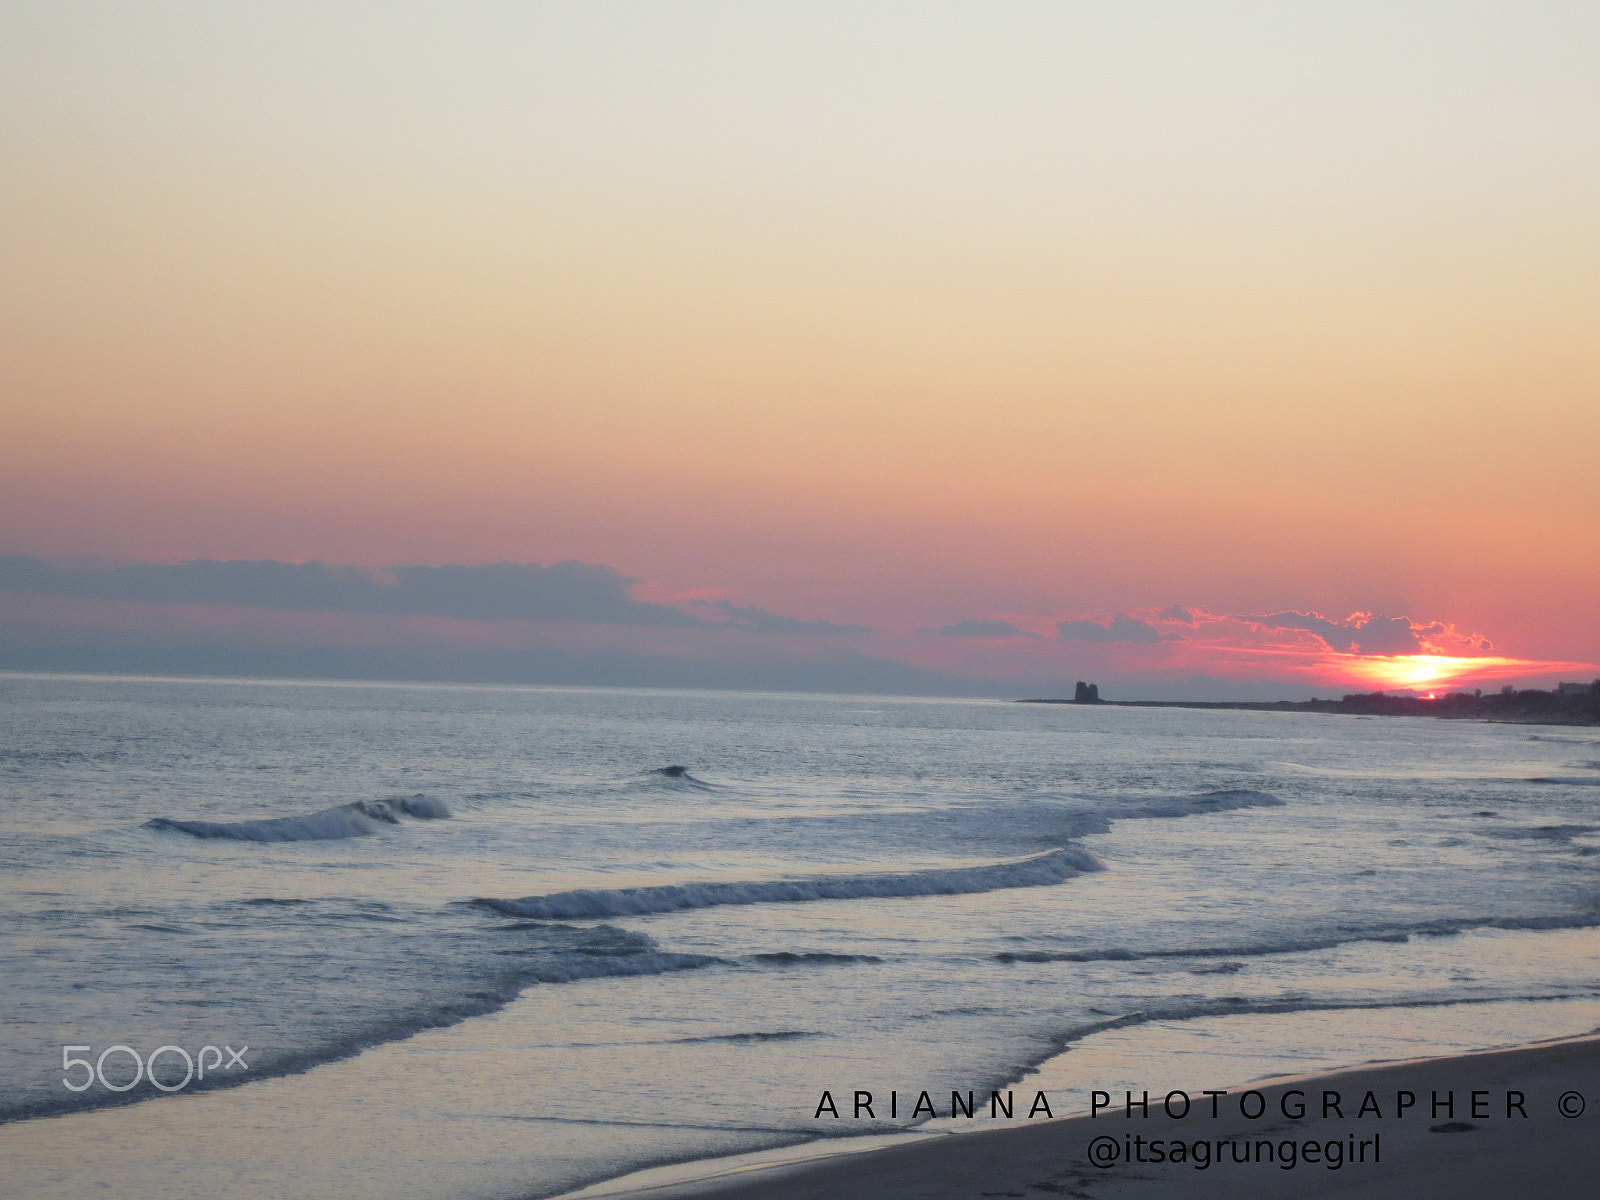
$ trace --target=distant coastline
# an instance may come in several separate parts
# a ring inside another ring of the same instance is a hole
[[[1600,692],[1575,693],[1531,689],[1483,694],[1456,692],[1434,698],[1392,695],[1381,692],[1348,694],[1338,699],[1315,699],[1308,701],[1120,701],[1099,699],[1096,691],[1093,698],[1028,698],[1016,702],[1034,704],[1076,704],[1110,706],[1328,713],[1361,716],[1420,716],[1504,723],[1585,726],[1600,726]]]

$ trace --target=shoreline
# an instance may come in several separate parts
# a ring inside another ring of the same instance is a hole
[[[1526,691],[1478,696],[1460,692],[1437,698],[1387,695],[1383,693],[1351,694],[1338,700],[1278,701],[1083,700],[1063,698],[1026,698],[1012,701],[1019,704],[1070,705],[1096,707],[1167,708],[1341,715],[1362,717],[1385,716],[1413,716],[1496,724],[1600,727],[1600,697],[1589,695],[1562,695],[1545,692]]]
[[[1600,1140],[1593,1136],[1600,1112],[1600,1031],[1500,1049],[1366,1064],[1263,1080],[1207,1098],[1193,1093],[1187,1114],[1177,1099],[1169,1117],[1160,1094],[1150,1096],[1148,1118],[1135,1094],[1131,1117],[1121,1097],[1099,1114],[1065,1116],[1033,1126],[944,1133],[916,1131],[861,1140],[880,1144],[839,1148],[816,1144],[647,1170],[565,1194],[554,1200],[804,1200],[823,1195],[839,1200],[976,1200],[981,1196],[1172,1200],[1243,1195],[1266,1198],[1315,1196],[1382,1197],[1405,1194],[1412,1200],[1475,1200],[1526,1193],[1531,1186],[1552,1197],[1590,1196],[1600,1167]],[[1089,1162],[1087,1152],[1095,1138],[1116,1143],[1118,1160],[1104,1169]],[[1166,1157],[1176,1141],[1184,1144],[1184,1161],[1154,1161],[1157,1152]],[[1207,1166],[1199,1166],[1196,1142],[1206,1144]],[[1335,1111],[1318,1111],[1336,1092]]]
[[[20,1195],[75,1197],[104,1186],[129,1200],[210,1200],[218,1195],[339,1196],[359,1200],[437,1200],[442,1196],[554,1197],[563,1200],[690,1200],[702,1197],[852,1197],[855,1175],[870,1166],[859,1196],[939,1197],[1109,1195],[1043,1174],[1009,1175],[1016,1145],[1037,1165],[1045,1154],[1060,1175],[1083,1126],[1091,1082],[1117,1096],[1124,1083],[1151,1091],[1155,1117],[1168,1084],[1186,1087],[1199,1101],[1204,1080],[1256,1080],[1269,1096],[1295,1079],[1340,1077],[1371,1069],[1428,1067],[1536,1047],[1594,1042],[1600,1029],[1600,996],[1473,1001],[1471,1012],[1459,1006],[1393,1009],[1386,1024],[1370,1009],[1222,1016],[1104,1031],[1045,1062],[1015,1083],[1017,1123],[994,1129],[944,1119],[945,1094],[936,1093],[941,1119],[925,1125],[860,1135],[788,1138],[751,1151],[710,1136],[689,1156],[629,1154],[635,1166],[601,1178],[576,1173],[563,1189],[524,1153],[535,1130],[581,1126],[605,1114],[563,1113],[536,1090],[518,1095],[512,1082],[527,1072],[505,1073],[506,1051],[545,1025],[538,1007],[439,1029],[294,1077],[261,1078],[252,1085],[0,1127],[0,1152]],[[1561,1084],[1589,1094],[1591,1118],[1600,1119],[1599,1055]],[[1035,1088],[1049,1092],[1057,1120],[1022,1121]],[[1306,1025],[1342,1020],[1348,1040],[1336,1045]],[[964,1190],[937,1190],[944,1178],[985,1181]],[[1543,1104],[1555,1093],[1516,1083]],[[417,1094],[434,1098],[430,1104],[392,1103]],[[1233,1043],[1232,1058],[1217,1056],[1218,1042]],[[906,1183],[898,1192],[886,1183],[885,1171]],[[986,1117],[987,1093],[978,1093],[979,1117]],[[1383,1133],[1385,1172],[1393,1156]],[[1328,1175],[1349,1182],[1350,1170]],[[1304,1169],[1287,1177],[1307,1182]]]

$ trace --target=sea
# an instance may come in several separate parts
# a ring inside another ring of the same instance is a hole
[[[1600,1028],[1600,730],[1406,718],[826,695],[53,676],[0,673],[0,1157],[17,1196],[538,1198],[731,1156],[809,1154],[1021,1120],[1042,1092],[1054,1117],[1088,1108],[1090,1090],[1218,1087],[1353,1063],[1527,1042]],[[976,1096],[982,1119],[951,1111],[951,1093]],[[994,1115],[992,1093],[1016,1094],[1015,1118]],[[939,1119],[909,1111],[926,1090]]]

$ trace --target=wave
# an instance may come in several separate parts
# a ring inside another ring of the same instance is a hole
[[[426,820],[435,819],[449,819],[454,815],[443,800],[423,793],[419,793],[410,796],[392,797],[387,800],[388,805],[397,808],[406,815],[418,819]]]
[[[383,800],[361,800],[298,816],[234,822],[216,822],[158,817],[145,822],[144,827],[155,830],[180,832],[202,839],[222,839],[268,843],[340,839],[374,835],[386,825],[397,825],[402,815],[420,819],[447,819],[452,814],[443,801],[424,794]]]
[[[512,899],[479,898],[472,902],[510,915],[537,920],[565,920],[641,915],[731,905],[970,894],[1021,887],[1052,886],[1084,873],[1103,869],[1090,853],[1075,846],[1057,848],[1033,857],[964,867],[883,874],[832,875],[783,880],[646,886],[618,889],[584,889]],[[1065,809],[1066,815],[1080,821],[1073,834],[1103,832],[1111,819],[1176,818],[1257,807],[1281,807],[1285,802],[1267,793],[1246,789],[1225,789],[1197,794],[1109,801],[1103,810],[1086,814]],[[710,788],[680,767],[667,767],[650,774],[663,778]]]
[[[97,751],[87,751],[72,749],[30,750],[26,749],[0,748],[0,763],[10,763],[31,765],[60,766],[69,764],[117,761],[127,756],[120,747]]]
[[[753,954],[749,956],[751,960],[765,964],[782,966],[860,963],[882,963],[882,958],[872,955],[823,952],[802,952],[780,951]]]
[[[717,1043],[746,1044],[800,1040],[830,1036],[813,1031],[795,1030],[781,1030],[772,1032],[760,1031],[719,1035],[710,1035],[679,1038],[666,1043],[679,1045]]]
[[[645,773],[643,782],[649,785],[677,790],[711,791],[716,789],[713,785],[692,775],[686,766],[675,764],[651,770]]]
[[[1566,824],[1531,827],[1513,827],[1500,829],[1478,830],[1479,836],[1508,840],[1538,840],[1567,843],[1578,837],[1597,832],[1600,827],[1580,824]]]
[[[1526,782],[1541,784],[1554,784],[1574,786],[1600,786],[1600,777],[1568,776],[1541,776],[1528,778]]]
[[[1285,802],[1269,793],[1248,789],[1223,789],[1191,795],[1151,798],[1127,801],[1121,811],[1114,814],[1117,819],[1140,818],[1176,818],[1258,807],[1283,807]]]
[[[1165,959],[1259,957],[1315,951],[1363,941],[1406,942],[1413,931],[1380,931],[1374,930],[1344,935],[1332,935],[1273,943],[1212,947],[1164,948],[1141,950],[1118,947],[1069,951],[1001,951],[993,955],[994,960],[1003,963],[1070,963],[1125,962]]]
[[[582,926],[545,923],[492,926],[478,920],[443,930],[408,922],[362,934],[360,943],[342,942],[357,952],[385,945],[384,963],[364,962],[383,983],[360,998],[343,997],[305,1007],[307,972],[319,972],[328,921],[351,901],[259,898],[218,906],[236,909],[242,917],[299,934],[285,940],[275,961],[237,954],[221,969],[237,998],[224,1011],[235,1026],[252,1028],[262,1043],[250,1054],[248,1072],[210,1075],[185,1087],[185,1094],[301,1072],[428,1029],[448,1026],[495,1011],[514,1000],[526,987],[610,977],[636,977],[699,969],[724,961],[713,956],[667,951],[647,935],[605,924]],[[45,1088],[0,1097],[0,1123],[158,1099],[164,1095],[146,1081],[124,1095],[95,1088],[79,1096]],[[203,1006],[188,1014],[168,1013],[168,1020],[191,1025],[174,1030],[174,1042],[203,1044],[216,1017]],[[145,959],[151,973],[165,974],[165,955]],[[116,1038],[85,1031],[84,1040],[102,1044]]]
[[[964,867],[885,874],[833,875],[784,880],[668,885],[615,889],[587,889],[513,899],[479,898],[471,902],[514,916],[543,921],[638,915],[721,906],[873,898],[901,898],[980,893],[1010,888],[1058,885],[1081,873],[1101,870],[1101,864],[1081,848],[1060,848],[1026,859]]]
[[[1206,1017],[1331,1012],[1375,1012],[1385,1010],[1431,1009],[1468,1005],[1489,1005],[1518,1002],[1600,999],[1600,990],[1565,990],[1545,993],[1508,993],[1503,995],[1460,997],[1425,997],[1361,1000],[1332,997],[1324,1000],[1305,998],[1253,999],[1240,996],[1160,1002],[1146,1008],[1065,1029],[1056,1038],[1051,1057],[1095,1034],[1149,1024],[1195,1020]],[[980,1094],[992,1088],[1002,1091],[1039,1072],[1035,1063],[1024,1063],[980,1083]]]
[[[1600,911],[1556,916],[1518,917],[1485,917],[1340,931],[1281,941],[1227,946],[1136,949],[1120,947],[1064,951],[1032,950],[995,952],[993,960],[1004,963],[1084,963],[1158,960],[1268,957],[1330,949],[1361,942],[1406,943],[1413,937],[1450,937],[1475,929],[1498,929],[1510,931],[1543,931],[1600,927]],[[1195,973],[1233,973],[1219,970]]]

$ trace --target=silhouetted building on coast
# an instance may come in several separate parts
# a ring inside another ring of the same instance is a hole
[[[1565,683],[1548,690],[1516,688],[1508,684],[1498,693],[1456,691],[1441,695],[1390,694],[1383,692],[1345,694],[1341,699],[1315,699],[1308,701],[1204,701],[1102,700],[1097,685],[1078,681],[1073,698],[1023,699],[1022,703],[1068,704],[1098,704],[1127,708],[1163,707],[1288,712],[1310,712],[1364,716],[1426,716],[1514,723],[1600,726],[1600,679],[1591,684]]]

